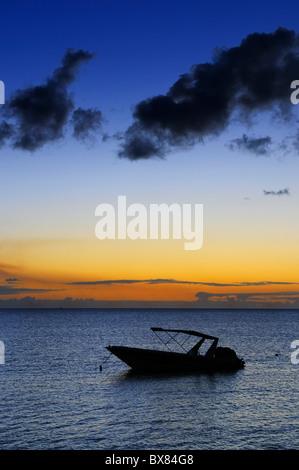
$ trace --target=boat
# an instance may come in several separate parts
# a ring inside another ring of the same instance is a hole
[[[219,338],[192,330],[168,329],[153,327],[151,329],[165,345],[168,350],[145,349],[143,348],[123,346],[108,346],[105,348],[135,371],[142,372],[177,372],[181,373],[198,372],[228,371],[232,371],[240,369],[244,367],[245,363],[243,359],[238,357],[235,351],[231,348],[218,346]],[[196,337],[196,342],[191,349],[186,349],[186,345],[192,337]],[[174,351],[168,346],[171,342],[179,346],[183,352]],[[166,336],[166,341],[161,335]]]

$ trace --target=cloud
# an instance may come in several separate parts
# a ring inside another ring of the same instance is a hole
[[[163,142],[163,138],[160,139],[158,134],[153,133],[151,134],[144,131],[141,127],[139,123],[134,123],[126,132],[124,136],[118,136],[118,140],[123,140],[124,142],[122,148],[119,153],[119,158],[128,158],[131,160],[148,159],[153,157],[157,157],[162,158],[165,152],[165,142]]]
[[[13,133],[13,126],[5,121],[2,121],[0,124],[0,147],[1,147],[12,137]]]
[[[240,294],[233,294],[229,293],[223,294],[213,294],[205,292],[197,292],[195,301],[162,301],[156,300],[152,301],[132,300],[98,300],[91,298],[77,298],[67,297],[63,299],[44,299],[28,296],[21,298],[0,299],[0,308],[94,308],[156,308],[161,308],[208,309],[239,308],[250,309],[282,309],[299,309],[299,292],[283,293],[278,293],[276,296],[272,293]]]
[[[78,108],[73,112],[71,122],[73,126],[73,135],[76,139],[81,141],[85,143],[93,139],[93,137],[91,133],[95,131],[96,132],[102,127],[103,117],[101,111],[94,109],[86,109]]]
[[[14,287],[9,285],[7,286],[0,286],[0,295],[9,295],[13,294],[18,295],[16,294],[35,293],[39,293],[54,292],[63,290],[65,289],[44,289],[32,288],[18,287]]]
[[[296,32],[279,27],[274,33],[254,33],[247,36],[238,47],[216,50],[212,62],[194,65],[189,72],[181,75],[165,95],[159,95],[143,100],[136,105],[133,113],[134,123],[123,133],[119,157],[133,160],[163,156],[173,149],[193,145],[198,142],[203,142],[206,137],[215,137],[221,134],[234,119],[248,123],[248,119],[259,112],[272,111],[277,116],[287,118],[295,108],[290,105],[290,84],[298,74],[299,62],[298,50],[299,38]],[[260,152],[265,150],[270,142],[267,138],[261,138],[267,140],[254,140],[246,138],[238,143]]]
[[[63,137],[72,112],[75,106],[73,96],[68,90],[68,86],[74,82],[79,67],[93,59],[95,55],[83,50],[68,49],[61,62],[61,66],[54,70],[51,76],[42,84],[15,91],[2,109],[5,117],[0,124],[0,146],[9,141],[14,148],[30,151],[35,151],[50,142],[57,141]],[[87,136],[91,130],[98,130],[97,124],[100,112],[95,110],[83,110],[79,108],[73,115],[75,137]]]
[[[229,293],[217,293],[197,292],[195,295],[198,305],[213,308],[220,308],[218,307],[226,308],[230,307],[243,308],[287,308],[286,307],[298,308],[299,304],[299,291],[289,292],[267,292],[235,293],[237,292]]]
[[[179,284],[198,285],[202,285],[214,287],[236,287],[253,286],[276,285],[282,285],[284,284],[289,285],[298,284],[293,282],[277,281],[260,281],[252,282],[244,281],[246,282],[228,283],[205,282],[199,281],[191,281],[160,278],[155,279],[124,279],[106,280],[84,281],[78,281],[66,283],[66,284],[71,285],[87,285],[91,286],[100,285],[127,284],[134,284],[138,283],[147,284]]]
[[[245,134],[240,138],[231,140],[228,146],[231,150],[243,150],[253,153],[257,155],[265,155],[269,153],[270,149],[270,145],[272,141],[271,137],[267,136],[258,138],[250,137]]]
[[[286,195],[289,196],[290,194],[289,189],[287,188],[284,189],[276,191],[270,190],[271,191],[265,190],[263,190],[264,195],[267,196],[271,195],[272,196],[282,196]]]
[[[5,281],[9,284],[14,284],[20,282],[22,282],[17,278],[6,278]]]

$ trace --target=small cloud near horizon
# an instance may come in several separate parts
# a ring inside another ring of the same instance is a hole
[[[20,279],[16,278],[7,278],[6,277],[5,282],[9,284],[13,284],[21,282]]]
[[[232,283],[222,283],[210,282],[194,281],[182,280],[170,279],[158,278],[156,279],[122,279],[106,280],[84,281],[76,281],[65,283],[63,284],[72,285],[91,285],[102,285],[125,284],[133,284],[137,283],[150,284],[181,284],[198,285],[202,285],[214,287],[238,287],[272,285],[289,285],[298,284],[298,283],[283,281],[258,281],[252,282],[248,281]]]
[[[33,288],[19,287],[15,287],[11,285],[7,285],[3,286],[4,285],[0,286],[0,295],[16,295],[30,293],[40,293],[53,292],[62,291],[66,289],[50,289]]]
[[[263,190],[264,195],[267,196],[285,196],[285,195],[290,196],[290,192],[288,188],[287,188],[276,191],[270,190]]]
[[[227,145],[231,150],[238,150],[247,151],[254,154],[258,156],[267,155],[271,151],[270,146],[273,140],[269,136],[257,138],[253,137],[250,137],[245,134],[241,138],[237,138],[230,141]]]

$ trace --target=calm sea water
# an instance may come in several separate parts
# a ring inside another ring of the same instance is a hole
[[[299,338],[299,311],[283,310],[251,311],[231,310],[212,311],[164,310],[1,310],[0,315],[0,339],[5,345],[5,364],[0,366],[1,395],[0,408],[0,449],[55,449],[152,450],[243,449],[299,449],[299,435],[298,384],[299,366],[291,363],[291,342]],[[112,356],[104,363],[102,373],[98,367],[110,354],[104,347],[109,344],[148,347],[160,347],[159,341],[150,330],[151,326],[192,329],[220,337],[220,345],[232,347],[246,362],[245,369],[233,373],[206,375],[135,375],[118,359]]]

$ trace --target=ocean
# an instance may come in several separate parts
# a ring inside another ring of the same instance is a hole
[[[37,450],[273,450],[299,449],[298,373],[299,364],[291,360],[291,343],[299,338],[299,310],[201,310],[159,309],[112,310],[68,309],[46,310],[0,310],[0,339],[5,347],[4,364],[0,364],[1,399],[0,404],[0,450],[28,449]],[[173,375],[161,374],[133,374],[127,366],[105,349],[108,344],[160,348],[162,344],[150,329],[152,327],[191,329],[219,337],[219,345],[233,348],[246,364],[244,369],[229,373]]]

